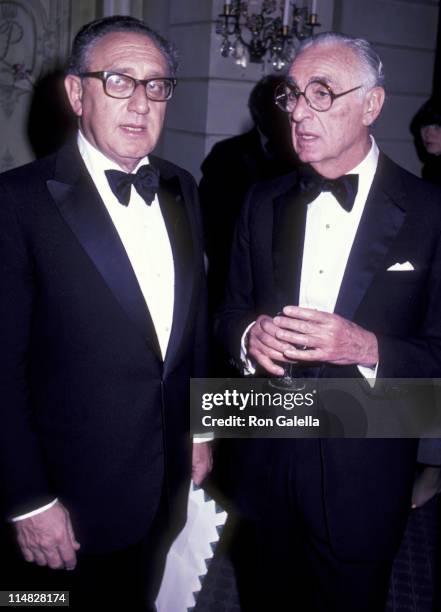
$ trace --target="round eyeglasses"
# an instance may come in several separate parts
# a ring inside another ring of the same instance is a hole
[[[105,71],[91,72],[79,73],[81,78],[91,77],[100,79],[103,83],[104,91],[108,96],[121,99],[130,98],[138,85],[142,85],[145,89],[146,95],[148,99],[159,102],[168,101],[172,96],[177,83],[176,79],[167,77],[163,78],[137,79],[127,75],[115,72]]]
[[[294,110],[301,96],[303,95],[307,104],[315,111],[322,112],[329,110],[336,99],[359,89],[363,86],[361,85],[337,94],[333,92],[329,85],[319,80],[309,82],[303,92],[294,84],[288,81],[278,85],[275,90],[275,102],[278,107],[285,112],[292,113]]]

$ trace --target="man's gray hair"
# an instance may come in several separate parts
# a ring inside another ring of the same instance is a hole
[[[385,79],[383,64],[379,56],[373,47],[367,40],[359,38],[353,38],[340,33],[330,32],[325,32],[303,40],[297,49],[296,58],[303,52],[312,47],[323,46],[342,45],[352,50],[359,60],[365,71],[367,80],[365,87],[369,88],[377,86],[384,87]]]

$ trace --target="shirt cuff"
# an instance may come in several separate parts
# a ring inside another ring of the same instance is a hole
[[[15,522],[23,520],[39,514],[49,509],[55,505],[58,501],[58,498],[55,498],[53,501],[46,505],[29,512],[25,514],[21,515],[11,518],[11,522]]]
[[[359,371],[366,380],[371,388],[375,387],[375,383],[377,375],[379,363],[377,361],[377,363],[374,368],[358,365],[357,366],[357,367]]]
[[[208,433],[204,434],[199,434],[195,436],[193,436],[193,443],[199,444],[200,443],[210,442],[210,441],[214,440],[214,434],[212,433]]]
[[[248,325],[243,334],[241,338],[241,342],[240,359],[243,366],[243,373],[245,376],[250,375],[254,375],[256,371],[256,366],[255,361],[248,357],[247,350],[246,341],[248,333],[255,323],[254,321]]]

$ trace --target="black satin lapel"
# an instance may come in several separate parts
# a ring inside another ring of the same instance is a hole
[[[405,211],[401,205],[401,196],[398,185],[390,189],[384,189],[381,184],[373,184],[358,228],[346,267],[335,308],[336,313],[348,319],[353,320],[355,313],[371,283],[375,274],[381,267],[387,253],[405,218]]]
[[[273,251],[273,262],[275,285],[277,293],[278,310],[282,309],[284,305],[298,304],[299,297],[303,252],[306,220],[307,206],[297,189],[295,187],[288,192],[277,197],[274,202]]]
[[[161,177],[158,197],[171,245],[175,270],[174,304],[172,328],[165,358],[165,369],[169,368],[175,358],[180,347],[188,316],[192,293],[194,278],[194,260],[193,245],[189,220],[178,176],[174,176],[166,181]]]
[[[149,343],[158,356],[162,356],[152,320],[140,288],[125,250],[117,232],[93,184],[88,176],[84,176],[73,185],[54,180],[47,181],[47,186],[63,217],[98,270],[115,297],[126,313]]]

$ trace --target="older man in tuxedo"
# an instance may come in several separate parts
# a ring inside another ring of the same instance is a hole
[[[78,138],[54,155],[4,174],[0,179],[0,307],[2,423],[0,437],[1,505],[26,564],[11,544],[1,575],[2,588],[40,589],[71,588],[71,607],[103,609],[111,605],[130,610],[152,610],[167,547],[185,521],[185,504],[192,466],[187,399],[190,376],[203,376],[207,357],[202,236],[195,183],[187,172],[166,161],[150,155],[160,137],[167,103],[175,86],[176,55],[173,46],[137,18],[114,16],[85,25],[75,38],[65,85],[70,104],[79,121]],[[199,483],[210,467],[211,457],[207,444],[193,446],[193,479]]]
[[[397,166],[379,151],[369,129],[379,115],[385,98],[382,62],[368,42],[329,32],[302,42],[285,82],[276,92],[276,103],[289,114],[294,150],[307,166],[304,172],[252,187],[247,197],[236,232],[228,292],[217,322],[219,337],[226,340],[229,351],[251,371],[257,367],[276,377],[283,373],[281,362],[299,361],[307,377],[438,377],[441,370],[441,223],[440,192]],[[255,572],[261,572],[252,609],[334,612],[380,612],[385,607],[392,561],[404,531],[414,475],[416,440],[305,439],[238,441],[235,448],[240,457],[234,463],[239,506],[254,519],[257,531],[258,561]]]

